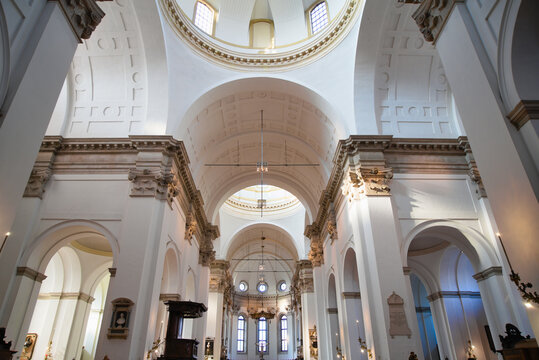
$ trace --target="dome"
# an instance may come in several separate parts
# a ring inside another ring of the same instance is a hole
[[[358,13],[359,2],[355,0],[229,0],[161,0],[163,11],[169,23],[179,36],[197,52],[222,65],[237,68],[281,69],[310,62],[325,54],[339,43],[349,31]]]

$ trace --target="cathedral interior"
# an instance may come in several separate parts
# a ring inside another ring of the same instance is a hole
[[[386,360],[539,359],[539,295],[539,1],[531,0],[1,0],[0,11],[0,359],[91,360],[255,360]]]

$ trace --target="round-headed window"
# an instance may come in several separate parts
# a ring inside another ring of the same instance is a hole
[[[282,292],[286,291],[288,288],[286,281],[283,280],[278,283],[278,290]]]
[[[259,282],[257,286],[257,290],[261,293],[265,293],[268,289],[268,286],[266,282]]]
[[[239,291],[244,292],[248,290],[248,286],[247,282],[243,281],[240,281],[239,285],[238,286]]]

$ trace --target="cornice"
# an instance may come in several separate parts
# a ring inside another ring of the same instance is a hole
[[[170,136],[130,136],[126,138],[64,138],[57,136],[46,136],[43,141],[35,168],[39,165],[43,171],[33,173],[34,178],[39,176],[45,180],[49,178],[51,173],[78,174],[126,174],[126,178],[132,182],[131,196],[151,196],[171,202],[176,198],[183,204],[182,209],[187,216],[191,216],[196,227],[192,229],[200,243],[200,249],[205,252],[205,257],[211,262],[213,249],[211,241],[219,236],[219,228],[208,221],[204,209],[204,205],[201,193],[197,188],[189,168],[189,159],[184,144]],[[35,183],[37,179],[31,178],[31,185]],[[205,264],[209,266],[209,262],[204,260]],[[141,153],[145,154],[140,158]],[[43,161],[39,162],[42,157]]]
[[[32,280],[33,281],[40,282],[40,283],[47,278],[47,276],[35,270],[28,267],[17,267],[16,275],[19,276],[23,276],[28,278]]]
[[[511,123],[518,129],[525,125],[528,121],[533,120],[539,119],[539,100],[521,100],[515,107],[507,116]]]
[[[493,276],[503,276],[502,267],[498,266],[492,266],[478,273],[473,275],[473,277],[477,282],[485,280]]]
[[[159,0],[162,12],[168,23],[181,39],[199,54],[218,64],[240,70],[287,70],[292,67],[307,64],[326,54],[340,43],[350,31],[354,20],[358,17],[360,0],[347,0],[343,8],[321,35],[317,36],[311,41],[307,40],[305,45],[295,49],[274,54],[268,54],[248,53],[230,49],[218,44],[216,39],[201,32],[183,12],[175,0]],[[236,44],[228,44],[238,48]]]
[[[354,171],[358,177],[376,177],[375,184],[378,183],[378,195],[389,195],[389,189],[385,184],[393,173],[450,173],[469,174],[471,168],[479,175],[472,157],[468,139],[464,136],[454,139],[394,138],[390,135],[351,135],[348,139],[340,140],[333,158],[333,168],[326,187],[322,192],[319,202],[319,209],[314,222],[305,228],[305,236],[310,237],[310,234],[322,234],[328,220],[331,204],[336,202],[339,193],[344,179],[347,166],[351,161],[356,162]],[[365,156],[373,153],[379,153],[381,157]],[[385,172],[385,179],[381,176]],[[365,166],[365,171],[360,169]]]
[[[438,291],[427,296],[427,301],[432,302],[439,299],[448,298],[479,298],[481,297],[480,292],[470,291]]]

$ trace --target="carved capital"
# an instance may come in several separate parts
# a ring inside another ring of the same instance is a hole
[[[227,280],[228,276],[229,262],[224,260],[215,260],[210,263],[210,269],[209,292],[224,292],[228,284]]]
[[[139,169],[135,168],[136,169],[129,169],[128,178],[132,183],[130,196],[135,197],[154,197],[161,200],[167,199],[168,190],[169,184],[171,184],[174,177],[172,173],[164,169],[152,168]]]
[[[364,167],[357,169],[349,169],[343,180],[343,184],[341,188],[342,193],[344,196],[348,196],[349,201],[358,200],[366,196],[386,196],[390,195],[390,190],[389,183],[393,176],[392,168]]]
[[[197,229],[197,222],[195,217],[192,211],[188,211],[186,218],[185,233],[184,237],[191,245],[192,239],[194,234]]]
[[[399,2],[404,3],[420,4],[417,10],[412,14],[412,18],[416,21],[420,31],[423,35],[426,41],[435,42],[439,36],[455,4],[464,1],[462,0],[398,0]]]
[[[464,137],[460,137],[459,142],[464,150],[465,154],[466,161],[468,165],[468,174],[471,180],[475,186],[475,191],[478,199],[485,197],[488,197],[484,186],[482,180],[468,140]]]
[[[332,203],[329,211],[326,226],[327,231],[331,241],[332,245],[334,241],[338,239],[337,224],[336,216],[334,208]]]
[[[310,263],[315,267],[320,266],[324,263],[323,242],[320,236],[320,233],[317,226],[313,225],[306,226],[305,235],[311,240],[310,251],[308,255]]]
[[[57,1],[71,26],[80,43],[84,39],[89,39],[92,33],[100,23],[105,14],[105,12],[97,5],[96,0],[48,0],[50,1]]]
[[[298,294],[305,293],[310,293],[314,292],[313,267],[311,261],[307,260],[301,260],[296,263],[296,269],[295,274],[293,278],[293,286]]]
[[[360,173],[359,173],[354,170],[350,170],[344,174],[343,183],[341,187],[341,191],[343,196],[348,197],[349,201],[361,199],[365,194],[365,185]]]
[[[45,191],[45,187],[52,173],[50,166],[46,168],[34,168],[32,171],[24,192],[23,197],[37,197],[41,199]]]

